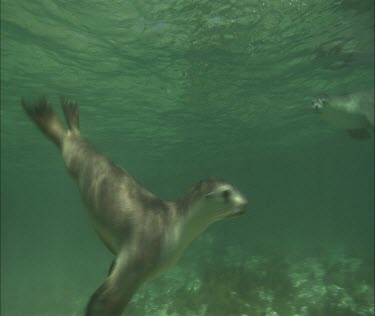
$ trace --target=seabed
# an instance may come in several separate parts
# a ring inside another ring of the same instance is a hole
[[[331,251],[304,258],[264,252],[254,253],[245,253],[238,247],[230,247],[223,253],[208,252],[204,257],[198,257],[192,252],[174,269],[144,286],[127,308],[128,314],[136,316],[154,315],[159,316],[353,316],[357,315],[366,316],[374,315],[374,285],[372,264],[355,257],[342,250]]]

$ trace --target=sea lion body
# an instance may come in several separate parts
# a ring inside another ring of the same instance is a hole
[[[100,238],[116,258],[108,276],[102,285],[93,294],[86,308],[86,316],[119,316],[141,284],[167,269],[176,262],[190,242],[215,221],[242,214],[247,203],[246,198],[230,184],[222,180],[209,179],[200,182],[181,198],[175,201],[166,201],[159,198],[144,188],[126,171],[101,154],[89,141],[82,137],[79,131],[78,111],[76,105],[62,98],[62,105],[69,129],[65,129],[54,114],[46,99],[42,99],[36,104],[29,104],[23,100],[22,105],[29,116],[37,125],[61,150],[64,162],[69,173],[77,183],[94,227]]]
[[[94,148],[89,142],[79,135],[69,134],[64,139],[62,147],[62,153],[64,161],[68,171],[77,181],[81,194],[89,212],[89,215],[98,234],[108,248],[115,254],[119,252],[121,247],[128,245],[132,239],[130,234],[140,234],[133,230],[142,228],[135,225],[149,216],[158,216],[165,226],[167,219],[171,219],[166,217],[166,210],[174,208],[171,204],[158,198],[139,185],[136,180],[123,169],[108,159]],[[152,220],[153,227],[148,227],[148,221],[143,221],[142,227],[147,229],[150,232],[154,231],[157,235],[157,229],[156,220]],[[152,204],[152,214],[146,213]]]
[[[349,135],[355,138],[369,138],[370,134],[369,131],[374,129],[374,104],[373,93],[366,92],[362,93],[358,93],[342,96],[335,96],[333,97],[323,96],[313,99],[313,108],[321,115],[322,119],[337,128],[343,129],[347,131]]]

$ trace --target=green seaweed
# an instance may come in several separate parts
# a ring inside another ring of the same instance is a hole
[[[280,253],[264,251],[260,253],[237,256],[238,249],[232,248],[222,253],[220,257],[212,254],[204,258],[204,264],[197,264],[203,260],[191,261],[186,267],[176,270],[168,277],[162,277],[149,288],[137,296],[137,300],[129,305],[128,314],[135,316],[156,315],[160,314],[174,316],[237,316],[241,315],[256,316],[276,315],[281,316],[299,315],[304,316],[339,316],[372,315],[374,310],[372,277],[373,273],[370,265],[345,254],[330,254],[317,258],[298,258],[286,257]],[[178,280],[177,284],[173,283],[173,289],[170,284]]]
[[[201,284],[198,290],[179,289],[178,297],[170,307],[169,312],[173,314],[183,315],[192,312],[198,314],[202,306],[206,306],[206,315],[210,316],[247,315],[265,315],[265,312],[270,304],[274,305],[274,310],[279,312],[280,315],[287,315],[291,313],[293,308],[289,303],[295,293],[295,289],[288,275],[288,263],[282,257],[276,256],[265,262],[261,261],[253,263],[252,265],[244,263],[239,265],[227,264],[209,264],[200,274]]]

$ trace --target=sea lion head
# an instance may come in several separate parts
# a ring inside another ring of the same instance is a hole
[[[314,112],[320,113],[325,109],[327,105],[329,100],[327,96],[323,95],[317,97],[312,100],[312,108],[316,111]]]
[[[194,213],[204,221],[213,222],[223,219],[236,217],[244,213],[248,202],[246,198],[236,188],[226,181],[217,179],[207,179],[199,182],[188,192],[184,198],[185,208]]]

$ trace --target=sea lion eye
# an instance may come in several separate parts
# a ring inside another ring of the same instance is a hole
[[[228,189],[224,189],[226,190],[223,190],[221,194],[222,194],[222,197],[226,200],[230,197],[231,193],[232,192]]]

